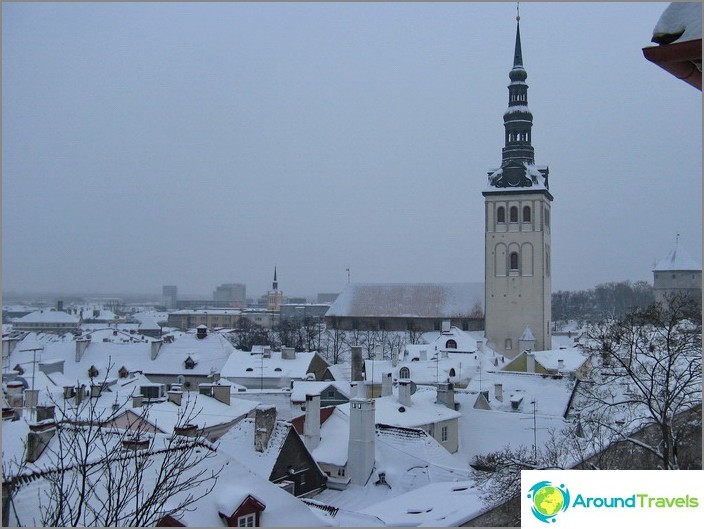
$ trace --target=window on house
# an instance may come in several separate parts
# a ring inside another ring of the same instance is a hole
[[[331,399],[335,397],[335,390],[333,389],[331,389],[327,391],[327,396],[330,400]]]
[[[399,371],[399,377],[405,379],[411,378],[410,377],[410,371],[408,367],[402,367]]]
[[[509,266],[510,270],[518,270],[519,268],[519,257],[517,252],[512,252],[509,257]]]
[[[449,376],[451,377],[455,377],[456,376],[456,372],[454,368],[451,368],[449,372]]]
[[[447,426],[443,426],[441,429],[441,441],[443,442],[447,442],[448,438],[448,428]]]
[[[509,211],[510,217],[510,222],[518,222],[518,209],[516,206],[512,206]]]
[[[255,513],[251,513],[243,516],[238,517],[237,522],[237,527],[255,527],[256,517]]]
[[[445,348],[450,349],[457,349],[457,343],[455,340],[451,339],[450,339],[446,341]]]
[[[531,220],[531,210],[530,206],[524,206],[523,209],[523,222],[530,222]]]
[[[504,223],[506,222],[505,215],[505,209],[503,206],[499,206],[497,210],[497,223]]]

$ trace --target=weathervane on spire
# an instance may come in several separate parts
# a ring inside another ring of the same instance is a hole
[[[517,22],[520,21],[520,2],[517,2],[517,14],[516,18]]]

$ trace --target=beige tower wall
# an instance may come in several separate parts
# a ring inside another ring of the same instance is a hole
[[[535,350],[551,349],[551,270],[550,207],[551,196],[545,191],[509,191],[502,193],[485,193],[485,329],[489,346],[498,352],[512,358],[519,354],[519,339],[528,326],[536,339]],[[517,269],[511,269],[510,255],[515,252],[519,256]],[[497,222],[497,211],[499,207],[505,208],[505,222]],[[518,222],[510,222],[510,211],[512,207],[518,208]],[[530,208],[530,220],[524,221],[524,207]]]

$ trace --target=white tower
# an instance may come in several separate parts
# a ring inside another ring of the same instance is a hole
[[[512,358],[520,353],[519,340],[527,327],[534,337],[536,350],[551,349],[551,278],[550,261],[551,245],[550,210],[553,197],[549,191],[547,167],[535,165],[533,148],[531,142],[532,114],[527,107],[527,73],[523,66],[519,25],[517,24],[514,63],[509,75],[509,104],[504,116],[505,146],[502,150],[502,163],[500,168],[489,171],[488,187],[482,192],[485,200],[485,331],[489,345],[498,352]]]
[[[366,485],[374,467],[375,457],[375,408],[373,399],[353,398],[350,402],[350,426],[347,468],[351,484]]]

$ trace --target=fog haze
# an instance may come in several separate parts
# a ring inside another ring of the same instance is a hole
[[[500,166],[509,71],[512,67],[516,8],[513,3],[205,3],[2,3],[2,151],[2,291],[157,292],[165,284],[177,285],[180,293],[208,296],[224,282],[246,283],[249,298],[270,288],[274,266],[285,295],[312,296],[319,292],[340,292],[350,278],[354,282],[471,282],[484,280],[484,190],[488,170]],[[698,259],[701,255],[701,93],[648,61],[641,54],[666,3],[521,3],[521,33],[537,165],[549,165],[552,206],[553,291],[585,289],[607,281],[652,281],[652,266],[676,243]]]

